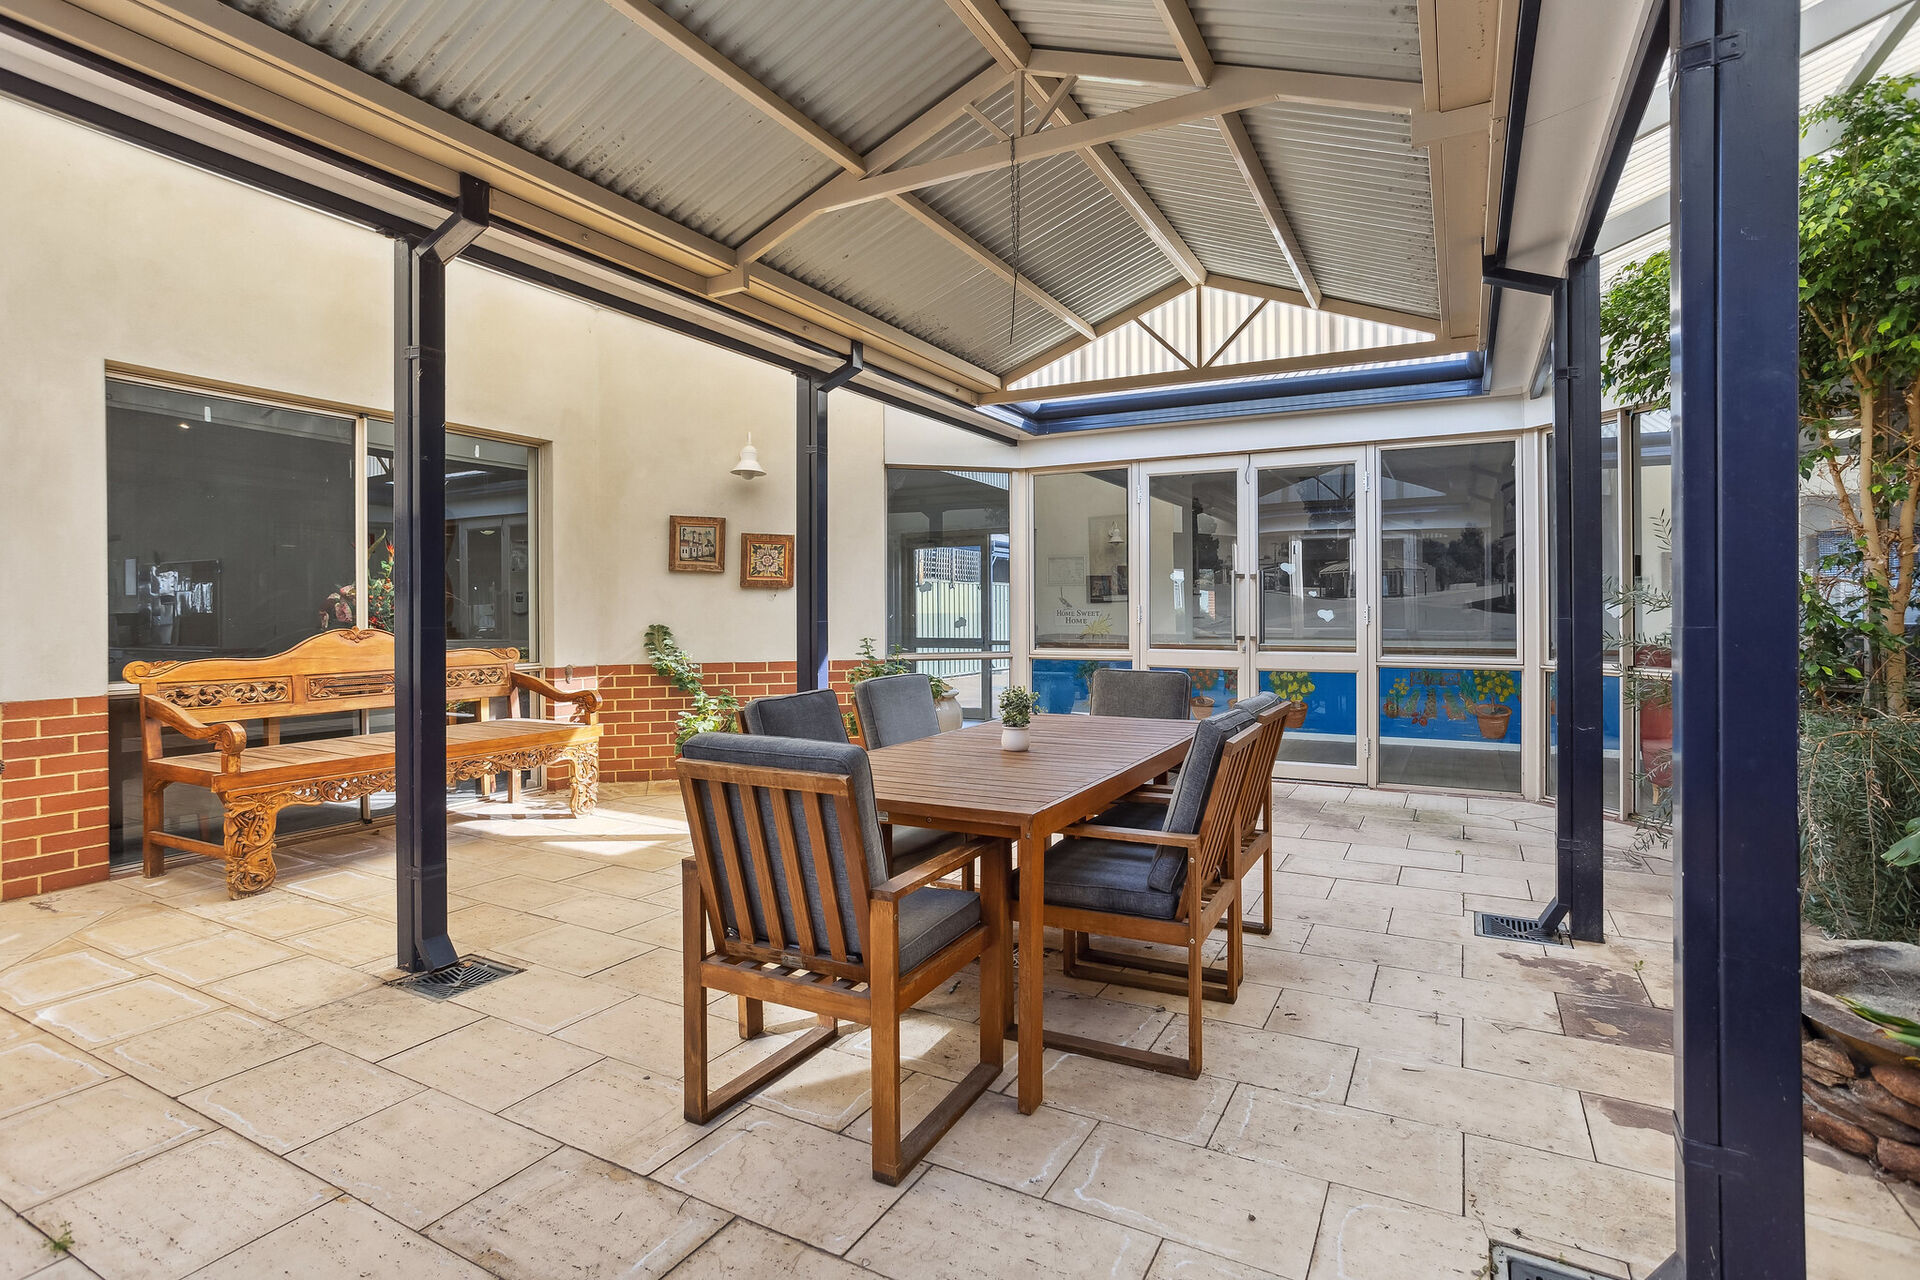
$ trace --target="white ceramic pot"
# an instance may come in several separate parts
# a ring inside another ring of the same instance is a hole
[[[958,697],[953,694],[936,700],[936,710],[940,732],[945,733],[961,728],[964,722],[963,712]]]
[[[1002,749],[1006,751],[1023,752],[1029,750],[1029,728],[1025,726],[1015,727],[1002,724]]]

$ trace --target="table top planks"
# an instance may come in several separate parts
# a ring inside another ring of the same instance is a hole
[[[912,820],[921,825],[1000,830],[1016,835],[1089,816],[1091,810],[1182,761],[1196,722],[1076,715],[1038,715],[1032,720],[1029,752],[1007,752],[1000,748],[1000,724],[991,722],[869,752],[878,805],[895,821]]]

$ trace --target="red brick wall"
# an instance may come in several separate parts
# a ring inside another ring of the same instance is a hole
[[[0,899],[13,899],[108,877],[108,769],[109,739],[106,697],[95,697],[16,702],[0,705],[0,757],[6,762],[0,776]]]
[[[550,668],[549,678],[594,678],[601,701],[599,716],[603,729],[600,755],[603,781],[648,781],[673,777],[675,717],[690,706],[690,700],[663,681],[648,663]],[[796,684],[795,664],[790,662],[706,662],[701,667],[708,689],[729,689],[743,703],[755,697],[793,692]],[[830,681],[846,709],[851,709],[851,687],[845,680],[853,660],[830,663]],[[566,774],[549,766],[549,783],[557,783]]]

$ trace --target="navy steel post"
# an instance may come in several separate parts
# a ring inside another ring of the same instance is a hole
[[[1676,1160],[1680,1250],[1664,1272],[1755,1280],[1803,1276],[1805,1251],[1800,1105],[1797,811],[1797,212],[1799,8],[1795,0],[1675,0],[1672,85],[1674,550],[1677,572],[1674,661]]]
[[[1604,941],[1603,823],[1602,620],[1601,399],[1599,381],[1599,262],[1591,254],[1571,261],[1564,281],[1554,294],[1556,643],[1557,651],[1557,784],[1556,788],[1557,904],[1565,908],[1569,934],[1578,941]]]
[[[458,957],[447,933],[446,827],[445,525],[445,266],[481,233],[488,219],[489,188],[463,174],[458,210],[424,241],[396,241],[394,456],[393,503],[397,827],[396,831],[398,966],[411,972],[428,972],[454,964]]]
[[[828,520],[828,392],[819,375],[802,374],[797,377],[795,591],[796,639],[796,689],[804,691],[828,687]]]

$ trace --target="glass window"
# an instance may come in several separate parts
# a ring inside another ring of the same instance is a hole
[[[970,723],[998,718],[998,696],[1010,683],[1010,658],[913,659],[913,669],[945,681],[959,701],[964,719]]]
[[[1124,660],[1036,659],[1032,663],[1033,691],[1038,699],[1038,710],[1045,714],[1085,713],[1089,710],[1091,677],[1094,671],[1102,667],[1131,669],[1132,664]]]
[[[1603,805],[1607,812],[1617,815],[1621,814],[1622,755],[1621,724],[1622,706],[1622,677],[1608,673],[1602,677],[1603,781]],[[1551,800],[1558,794],[1558,699],[1557,672],[1547,671],[1546,679],[1548,697],[1547,730],[1547,759],[1544,774],[1544,795]]]
[[[448,432],[446,446],[445,585],[447,641],[450,647],[517,647],[525,659],[533,658],[532,586],[534,555],[531,515],[533,450],[527,446]],[[368,621],[383,630],[392,628],[392,581],[393,439],[391,423],[374,421],[368,423],[367,492],[367,543]]]
[[[1035,640],[1038,647],[1124,649],[1130,644],[1130,542],[1126,468],[1085,472],[1044,474],[1033,476],[1035,542],[1034,583]]]
[[[349,625],[354,567],[354,420],[109,380],[106,412],[108,525],[109,681],[118,682],[129,661],[265,655],[282,651],[329,625],[331,599],[345,585]]]
[[[1286,701],[1304,704],[1304,709],[1289,714],[1278,757],[1279,761],[1313,765],[1352,766],[1356,763],[1358,714],[1356,673],[1297,670],[1262,671],[1260,685]]]
[[[1521,788],[1521,721],[1520,672],[1500,669],[1467,670],[1381,667],[1379,673],[1380,782],[1398,785],[1518,793]]]
[[[1237,557],[1239,475],[1235,471],[1190,475],[1155,475],[1148,480],[1148,632],[1150,645],[1231,649],[1237,645],[1234,576]]]
[[[1349,463],[1263,468],[1258,473],[1258,571],[1260,584],[1260,644],[1269,649],[1352,651],[1355,645],[1357,602],[1360,584],[1355,568],[1357,522],[1355,468]]]
[[[1663,409],[1635,415],[1636,438],[1635,471],[1636,512],[1633,527],[1633,571],[1635,586],[1642,595],[1634,620],[1635,666],[1670,667],[1671,608],[1659,606],[1662,598],[1670,600],[1674,581],[1671,536],[1672,483],[1672,436],[1669,411]]]
[[[1006,473],[889,468],[887,472],[888,648],[911,653],[965,652],[1006,652],[1010,647],[1009,557],[1010,535],[1009,477]],[[976,684],[983,669],[974,664]]]
[[[1234,668],[1169,667],[1155,666],[1153,670],[1185,670],[1191,681],[1190,711],[1192,719],[1201,720],[1229,709],[1239,698],[1239,671]]]
[[[1501,442],[1383,450],[1380,495],[1382,518],[1380,569],[1382,649],[1392,654],[1479,654],[1509,656],[1517,655],[1517,540],[1515,455],[1512,443]]]

